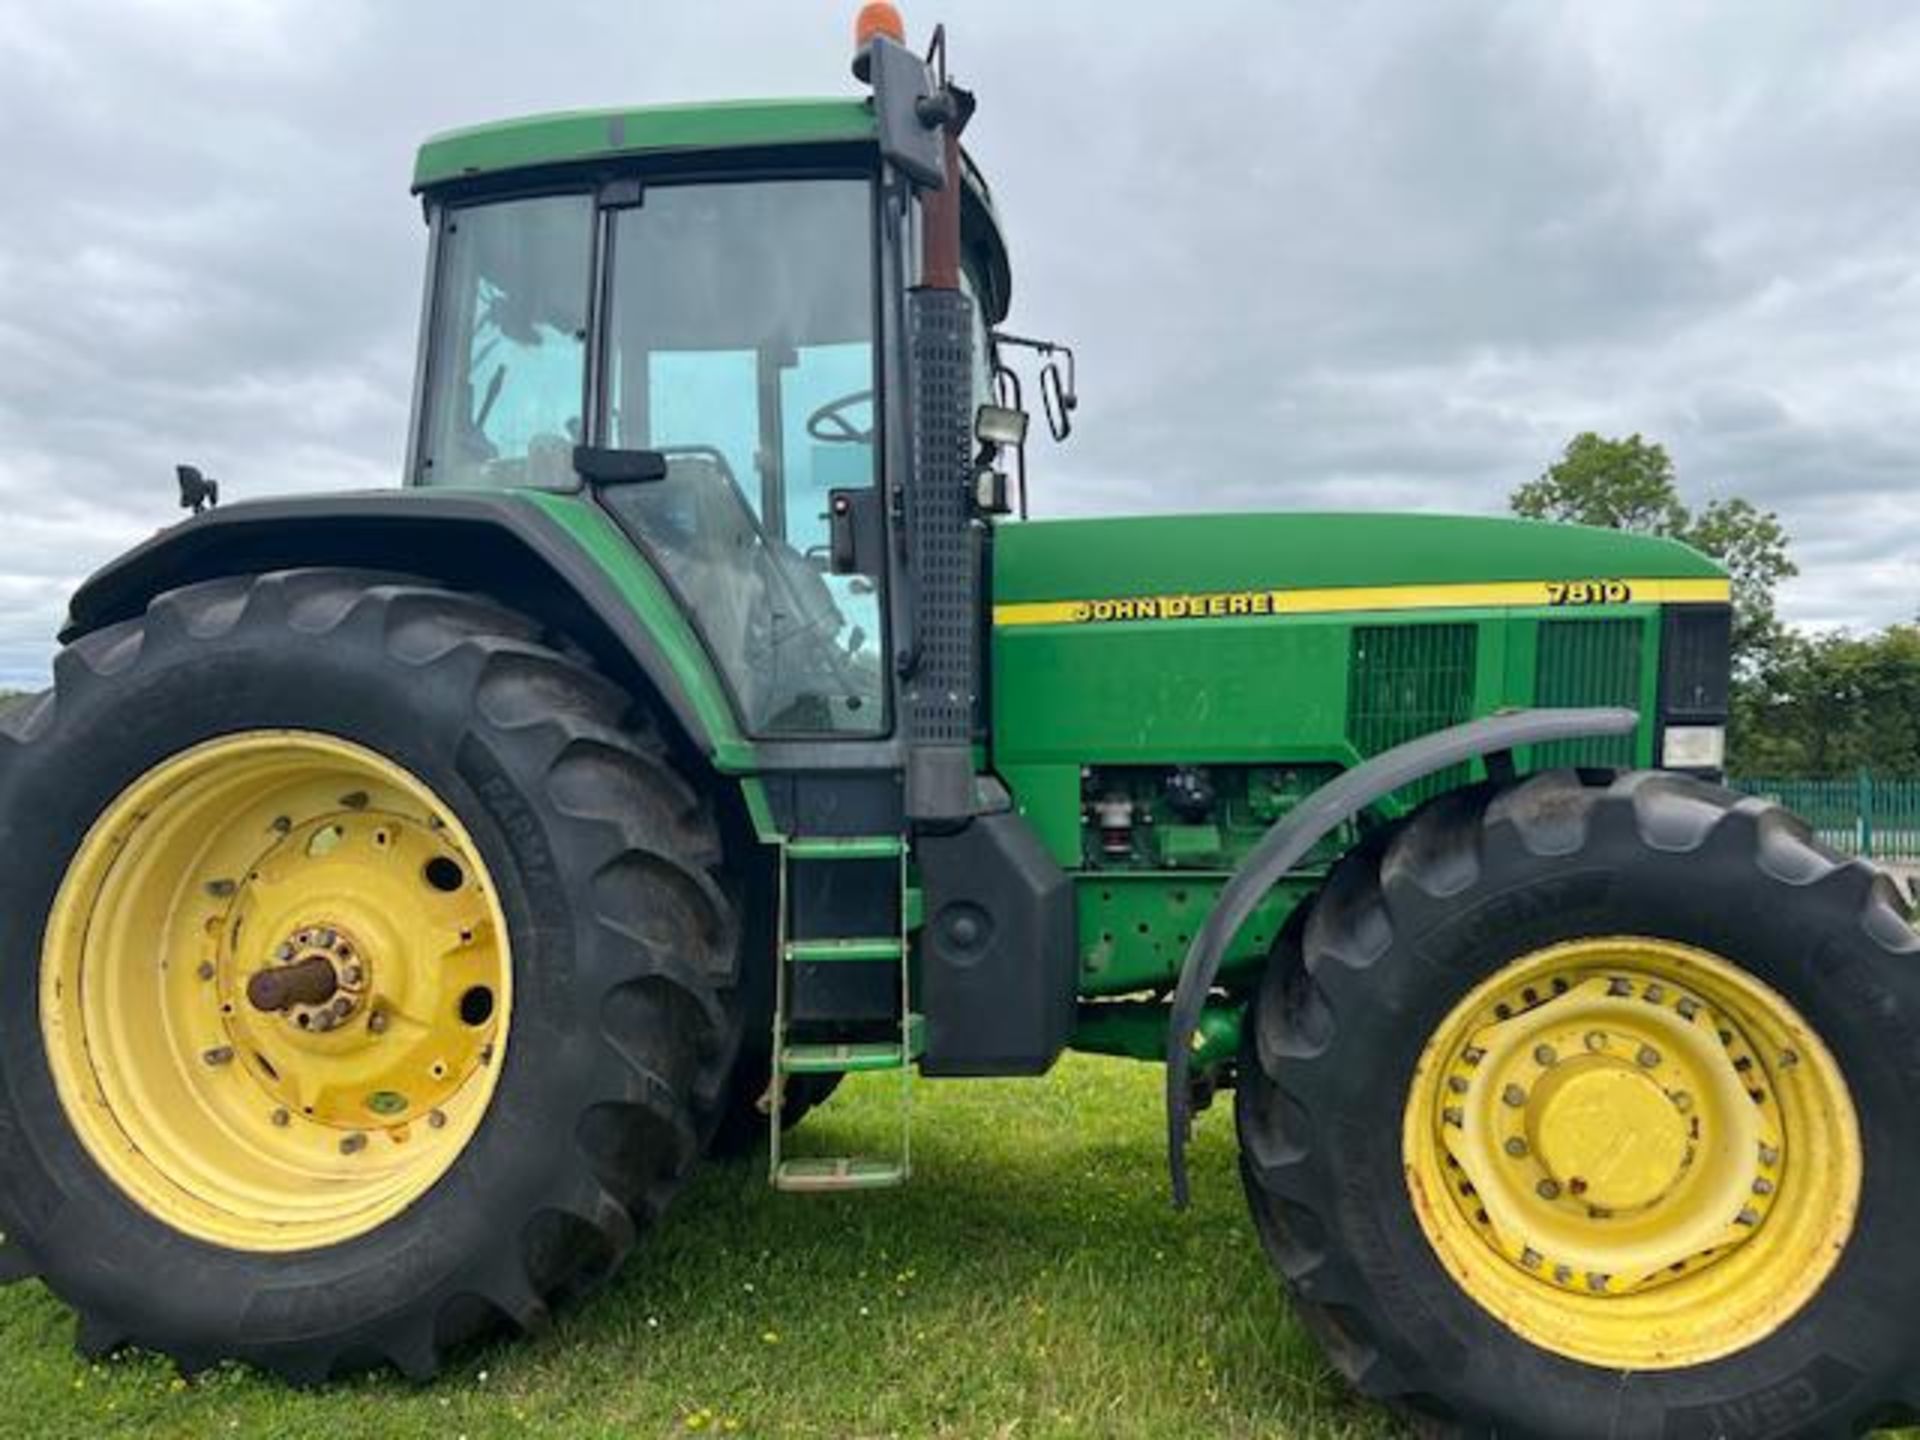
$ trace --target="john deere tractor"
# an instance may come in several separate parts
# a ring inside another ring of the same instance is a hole
[[[1502,519],[1327,513],[1026,521],[1026,388],[1058,432],[1075,418],[1071,352],[1007,333],[1011,273],[990,189],[959,143],[975,101],[877,5],[863,14],[851,97],[562,113],[442,135],[418,154],[430,268],[404,487],[219,507],[196,473],[192,516],[94,574],[74,596],[50,690],[0,719],[0,1262],[73,1306],[83,1352],[145,1346],[195,1370],[231,1356],[305,1383],[384,1363],[421,1378],[470,1336],[537,1327],[643,1245],[705,1155],[767,1145],[773,1186],[813,1194],[904,1183],[910,1077],[1043,1075],[1068,1048],[1164,1062],[1171,1187],[1181,1202],[1192,1112],[1232,1091],[1248,1200],[1269,1259],[1340,1374],[1435,1431],[1507,1436],[1847,1436],[1919,1404],[1920,942],[1894,889],[1779,809],[1719,787],[1729,683],[1729,579],[1706,557],[1663,539]],[[904,1108],[897,1152],[820,1158],[783,1133],[850,1071],[896,1072]]]

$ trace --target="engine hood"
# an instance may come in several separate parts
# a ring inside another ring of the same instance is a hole
[[[1130,602],[1172,605],[1253,603],[1257,614],[1283,610],[1301,593],[1352,592],[1353,608],[1371,608],[1368,591],[1396,590],[1401,604],[1421,604],[1420,586],[1432,589],[1434,605],[1594,604],[1725,599],[1725,571],[1708,557],[1677,541],[1604,529],[1507,518],[1418,514],[1270,513],[1192,515],[1037,521],[1002,525],[995,531],[993,599],[999,623],[1098,618],[1174,618],[1133,613]],[[1077,602],[1122,606],[1091,617],[1058,610]]]

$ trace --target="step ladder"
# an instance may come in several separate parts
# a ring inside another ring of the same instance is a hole
[[[793,838],[781,845],[779,884],[779,938],[770,1089],[770,1178],[775,1189],[795,1193],[840,1193],[904,1185],[911,1173],[911,1094],[913,1062],[924,1052],[924,1022],[912,1009],[909,981],[909,933],[916,920],[909,903],[906,843],[898,836]],[[791,1076],[896,1071],[900,1074],[898,1148],[892,1157],[783,1157],[783,1110],[788,1080]],[[813,1037],[799,1042],[792,1037],[791,1000],[794,966],[802,964],[853,964],[897,967],[899,1004],[897,1039]],[[794,934],[793,880],[797,867],[883,860],[894,862],[899,921],[894,933],[864,936],[804,936]]]

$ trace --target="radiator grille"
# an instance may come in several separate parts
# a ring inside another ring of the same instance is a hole
[[[1474,625],[1359,626],[1353,632],[1348,691],[1348,736],[1360,753],[1371,756],[1418,737],[1469,720],[1473,709],[1477,632]],[[1438,772],[1397,793],[1396,799],[1406,806],[1468,782],[1470,769],[1464,764]]]
[[[1541,707],[1640,706],[1645,625],[1634,619],[1545,621],[1539,625],[1536,658],[1536,701]],[[1536,747],[1533,763],[1535,769],[1569,766],[1630,767],[1634,762],[1635,736],[1631,734],[1556,742]]]

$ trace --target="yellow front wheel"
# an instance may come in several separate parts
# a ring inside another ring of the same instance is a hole
[[[739,924],[714,873],[722,852],[712,811],[619,692],[513,612],[474,597],[347,571],[307,571],[209,582],[160,597],[142,619],[82,638],[59,660],[55,693],[0,721],[0,1043],[0,1270],[35,1273],[78,1310],[89,1354],[132,1343],[169,1353],[190,1369],[232,1356],[304,1381],[384,1361],[427,1376],[448,1347],[487,1328],[542,1325],[548,1303],[603,1280],[684,1181],[714,1123],[738,1033],[731,991]]]
[[[1336,870],[1295,938],[1277,952],[1253,1013],[1238,1102],[1248,1191],[1265,1244],[1337,1367],[1363,1389],[1459,1434],[1637,1437],[1704,1435],[1848,1436],[1920,1402],[1920,1336],[1894,1297],[1920,1288],[1920,1248],[1902,1214],[1920,1174],[1920,1070],[1896,1058],[1920,1052],[1920,945],[1893,890],[1864,867],[1822,850],[1793,817],[1680,777],[1645,773],[1603,783],[1565,772],[1444,798]]]

